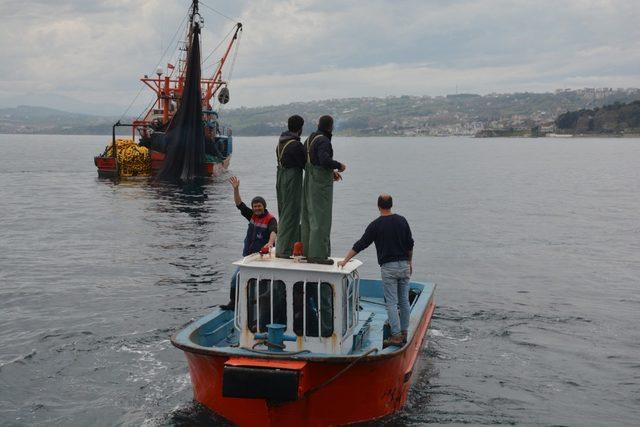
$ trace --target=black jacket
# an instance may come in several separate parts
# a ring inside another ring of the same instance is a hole
[[[331,141],[332,135],[330,132],[322,131],[316,131],[309,136],[305,142],[305,153],[307,152],[308,146],[318,135],[322,135],[316,139],[311,148],[310,153],[311,164],[329,169],[340,169],[341,164],[333,159],[333,151]]]
[[[375,243],[378,261],[381,266],[388,262],[409,260],[409,253],[413,250],[414,242],[410,228],[405,218],[401,215],[393,214],[388,216],[380,216],[369,224],[360,240],[355,243],[352,249],[358,253],[367,248],[371,243]]]
[[[300,136],[290,131],[286,131],[281,134],[276,150],[276,161],[278,161],[278,155],[285,146],[288,141],[294,140],[281,154],[282,167],[287,168],[298,168],[303,169],[306,162],[306,155],[305,150],[300,140]]]

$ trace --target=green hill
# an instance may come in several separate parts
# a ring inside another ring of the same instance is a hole
[[[619,102],[599,108],[587,109],[583,109],[576,111],[567,112],[559,115],[555,122],[557,130],[562,133],[581,134],[608,134],[613,135],[636,134],[640,134],[640,101],[633,102],[624,104]]]

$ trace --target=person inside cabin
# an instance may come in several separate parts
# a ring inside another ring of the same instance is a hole
[[[392,213],[393,200],[389,194],[380,194],[377,204],[380,215],[368,225],[362,237],[353,246],[344,259],[338,262],[337,266],[342,268],[357,254],[368,247],[371,243],[375,243],[378,262],[381,268],[381,274],[386,308],[391,334],[388,338],[384,340],[383,346],[396,345],[401,345],[406,342],[410,315],[409,294],[409,280],[412,273],[412,258],[414,242],[409,224],[403,216]]]
[[[235,204],[242,216],[246,218],[249,222],[244,242],[243,252],[242,256],[247,256],[259,252],[264,247],[271,249],[275,244],[277,236],[277,219],[266,209],[267,205],[263,197],[257,196],[252,199],[250,208],[243,202],[239,191],[240,181],[237,177],[233,176],[229,180],[233,188]],[[223,309],[228,310],[235,310],[235,305],[236,281],[238,270],[237,268],[231,278],[230,301],[226,304],[219,306]]]
[[[204,121],[205,145],[205,153],[209,155],[213,156],[219,159],[223,159],[226,157],[222,151],[220,145],[220,143],[217,137],[218,132],[218,128],[217,113],[213,112],[213,113],[209,115],[208,119]]]
[[[220,139],[216,136],[216,132],[214,128],[207,122],[205,122],[204,131],[205,144],[204,149],[205,153],[218,159],[223,159],[226,157],[221,149]]]
[[[212,111],[209,116],[208,119],[207,126],[211,128],[212,130],[212,135],[214,136],[218,135],[219,131],[219,119],[218,115],[219,114],[214,111]]]
[[[345,171],[346,165],[333,159],[332,136],[334,122],[331,116],[326,115],[319,118],[317,131],[311,133],[305,142],[306,160],[303,188],[301,223],[301,240],[303,244],[303,250],[308,262],[324,264],[334,264],[330,256],[330,236],[332,217],[333,191],[333,182],[343,179],[340,173]]]
[[[303,170],[306,162],[304,147],[300,139],[305,119],[298,115],[294,115],[288,118],[288,130],[282,133],[276,148],[277,171],[276,186],[278,209],[278,216],[280,223],[278,238],[276,244],[276,257],[288,258],[292,255],[293,245],[300,240],[300,223],[302,196]]]

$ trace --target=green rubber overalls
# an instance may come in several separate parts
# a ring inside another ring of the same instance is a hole
[[[304,178],[302,204],[301,238],[303,244],[304,254],[307,258],[320,259],[330,258],[330,237],[332,218],[333,186],[333,170],[311,164],[310,155],[311,149],[318,138],[324,135],[316,135],[313,140],[306,142],[307,159]]]
[[[277,171],[276,186],[278,209],[278,220],[279,220],[275,254],[288,257],[292,255],[292,250],[294,243],[300,241],[300,223],[302,196],[302,182],[303,180],[302,169],[296,167],[290,168],[283,167],[282,162],[282,157],[288,146],[297,140],[290,140],[283,145],[279,143],[276,148],[276,152],[278,164]]]

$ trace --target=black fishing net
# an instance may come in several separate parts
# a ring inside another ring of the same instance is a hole
[[[188,182],[202,176],[205,160],[205,146],[204,127],[202,117],[202,108],[200,80],[201,76],[199,35],[201,30],[196,24],[191,34],[190,47],[188,52],[186,73],[183,92],[180,104],[168,128],[165,136],[166,148],[166,157],[157,177],[158,180]]]

